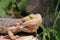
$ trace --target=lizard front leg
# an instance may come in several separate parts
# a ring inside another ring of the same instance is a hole
[[[16,40],[16,36],[14,36],[14,33],[21,31],[19,28],[20,27],[11,27],[7,29],[8,35],[11,40]]]
[[[9,30],[8,31],[8,37],[12,40],[16,40],[16,38],[13,33]]]
[[[10,31],[8,31],[8,35],[11,40],[16,40],[16,38],[12,32]]]

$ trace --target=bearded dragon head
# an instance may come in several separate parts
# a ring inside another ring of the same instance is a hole
[[[23,18],[22,19],[23,23],[21,23],[27,27],[24,27],[28,29],[32,32],[33,32],[37,30],[39,26],[42,22],[42,18],[40,14],[30,14],[30,15]]]

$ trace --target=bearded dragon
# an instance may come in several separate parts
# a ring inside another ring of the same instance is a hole
[[[40,14],[31,14],[23,18],[19,19],[12,19],[4,18],[0,18],[0,33],[3,34],[8,34],[9,36],[12,40],[16,40],[16,37],[14,35],[15,33],[20,32],[26,32],[31,33],[32,32],[36,32],[39,26],[42,22],[42,18]]]

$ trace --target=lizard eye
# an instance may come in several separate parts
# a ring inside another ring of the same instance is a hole
[[[34,19],[34,15],[32,13],[30,16],[30,19]]]
[[[31,17],[30,15],[30,19],[33,19],[32,15]]]

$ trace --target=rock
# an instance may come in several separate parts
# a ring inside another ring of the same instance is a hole
[[[32,36],[32,35],[30,36],[23,36],[17,39],[18,40],[38,40],[38,38]]]
[[[0,40],[11,40],[4,37],[6,36],[0,36]]]
[[[40,40],[38,38],[31,35],[29,36],[20,36],[17,38],[15,39],[18,40]],[[9,37],[7,36],[0,36],[0,40],[12,40],[6,37]]]

